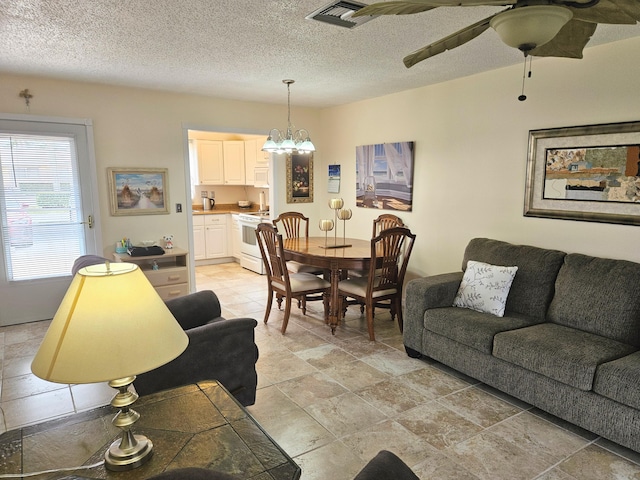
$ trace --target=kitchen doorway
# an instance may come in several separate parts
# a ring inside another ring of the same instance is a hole
[[[236,228],[233,220],[228,221],[227,234],[220,233],[221,225],[203,225],[202,212],[208,206],[206,214],[222,213],[224,211],[239,213],[240,202],[257,208],[263,194],[267,205],[272,205],[274,196],[273,180],[277,174],[271,156],[265,158],[261,148],[267,137],[264,133],[253,131],[243,131],[222,128],[195,126],[185,126],[183,130],[187,191],[191,194],[185,211],[188,216],[188,224],[190,259],[193,275],[191,284],[199,288],[196,268],[204,263],[240,262],[239,251],[234,251],[234,234],[241,231]],[[219,243],[205,248],[207,241]],[[222,245],[222,239],[227,238],[226,246]],[[224,206],[233,208],[224,210]]]

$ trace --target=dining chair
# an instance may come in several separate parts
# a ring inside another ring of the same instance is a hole
[[[405,226],[401,218],[395,215],[391,214],[380,214],[373,222],[373,227],[372,238],[376,237],[381,232],[384,230],[395,227],[401,227]]]
[[[384,230],[395,227],[405,227],[403,220],[398,216],[391,214],[382,214],[373,220],[373,227],[372,238],[374,238]],[[343,314],[346,314],[346,310],[349,305],[360,305],[360,312],[364,314],[365,307],[364,303],[354,300],[345,299],[343,307]],[[347,274],[347,278],[360,277],[366,276],[368,272],[360,270],[349,270]],[[395,311],[393,307],[393,303],[389,304],[388,302],[383,303],[379,303],[373,307],[387,308],[391,310],[391,317],[392,321],[395,320]]]
[[[350,297],[365,304],[368,332],[371,341],[375,341],[374,328],[374,307],[381,301],[390,300],[393,312],[397,315],[399,328],[402,333],[403,327],[402,307],[401,303],[404,278],[416,235],[405,227],[394,227],[384,230],[371,240],[371,259],[369,271],[367,277],[355,277],[340,281],[338,287],[340,298]]]
[[[301,213],[292,211],[282,213],[272,222],[279,232],[278,226],[282,227],[285,238],[308,238],[309,234],[309,219]],[[290,272],[297,273],[311,273],[315,275],[320,275],[324,273],[321,269],[295,261],[287,261],[287,267]]]
[[[264,321],[266,325],[270,315],[274,294],[276,295],[279,309],[281,309],[282,299],[285,298],[285,306],[284,317],[281,332],[285,333],[288,323],[291,310],[291,302],[294,297],[299,300],[304,315],[306,315],[306,302],[310,294],[321,294],[328,299],[331,284],[324,279],[310,273],[293,273],[288,270],[285,259],[283,243],[283,237],[273,225],[266,223],[259,223],[256,229],[256,234],[266,272],[268,284],[268,297]],[[328,301],[324,300],[324,311],[325,319],[328,318]]]

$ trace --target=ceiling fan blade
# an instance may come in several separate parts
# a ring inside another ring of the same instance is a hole
[[[596,6],[585,8],[579,8],[569,7],[574,14],[573,19],[580,20],[586,22],[610,24],[636,24],[640,19],[640,2],[637,0],[601,0]]]
[[[408,68],[426,59],[462,45],[477,37],[489,28],[489,23],[493,15],[450,35],[440,40],[422,48],[406,56],[403,60],[404,64]]]
[[[436,6],[430,5],[423,2],[409,1],[390,1],[388,2],[381,2],[372,4],[362,8],[354,13],[352,17],[382,15],[399,15],[420,13],[426,11],[436,8]]]
[[[596,29],[597,24],[578,20],[572,20],[567,23],[551,41],[541,46],[534,49],[530,52],[531,55],[541,57],[555,57],[574,58],[579,59],[583,58],[583,49],[591,38]]]
[[[411,0],[407,1],[389,1],[374,3],[364,7],[353,14],[353,17],[363,16],[386,15],[400,15],[420,13],[426,11],[439,7],[464,6],[503,6],[516,4],[516,0]]]

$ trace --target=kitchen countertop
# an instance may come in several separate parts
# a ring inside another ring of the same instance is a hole
[[[206,215],[225,214],[244,213],[259,212],[258,204],[254,204],[250,207],[243,208],[234,203],[231,204],[216,204],[213,209],[209,210],[204,210],[201,205],[192,205],[192,211],[193,215]]]

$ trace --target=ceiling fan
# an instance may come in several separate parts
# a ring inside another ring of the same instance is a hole
[[[470,6],[510,6],[509,8],[477,22],[408,55],[403,59],[404,65],[408,68],[426,59],[462,45],[475,38],[491,27],[498,33],[504,43],[520,50],[527,56],[582,58],[582,51],[595,31],[598,23],[635,25],[640,19],[640,0],[409,0],[407,1],[386,1],[369,5],[357,11],[353,16],[396,15],[422,13],[439,7]]]

